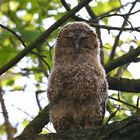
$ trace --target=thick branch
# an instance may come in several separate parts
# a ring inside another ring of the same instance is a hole
[[[0,70],[0,75],[7,71],[8,70],[17,63],[32,50],[36,47],[37,47],[41,46],[49,35],[60,26],[67,20],[77,12],[83,7],[91,1],[92,0],[83,0],[82,2],[77,5],[79,6],[74,7],[72,10],[67,13],[60,19],[56,22],[47,30],[41,35],[32,43],[21,52],[8,63],[3,67]]]
[[[96,130],[89,130],[78,132],[70,133],[62,135],[63,134],[58,134],[44,135],[42,136],[38,135],[34,135],[40,133],[42,129],[49,121],[48,105],[46,108],[42,110],[40,114],[26,127],[22,134],[22,135],[15,139],[16,140],[22,139],[23,140],[32,139],[36,140],[40,139],[42,140],[46,140],[51,138],[53,140],[57,140],[61,139],[61,140],[65,139],[65,138],[69,140],[69,139],[73,140],[76,137],[77,140],[80,139],[90,140],[90,138],[98,138],[99,135],[99,138],[104,139],[102,138],[106,133],[106,131],[109,131],[109,134],[106,135],[106,140],[113,140],[113,139],[115,135],[115,131],[117,131],[118,134],[121,134],[122,129],[131,129],[131,126],[129,126],[129,128],[128,128],[124,126],[121,129],[119,126],[115,127],[116,123],[114,123],[108,126],[105,126],[105,128],[100,128]],[[120,79],[110,77],[108,80],[110,89],[122,91],[135,92],[140,92],[140,85],[139,87],[140,80]],[[112,134],[112,129],[113,129],[114,131],[114,136],[109,139],[108,136],[108,135]],[[125,126],[124,122],[126,121],[123,121],[119,124],[121,126],[123,123]],[[127,124],[130,123],[130,125],[132,125],[131,123],[132,122],[127,122],[126,120]],[[92,137],[90,136],[95,134],[95,136]],[[128,120],[132,121],[131,118],[127,120],[130,121]],[[138,123],[134,124],[133,124],[134,126]],[[96,132],[98,132],[96,136],[95,133],[96,134]],[[138,117],[138,121],[140,121]],[[135,138],[135,134],[134,132],[134,136]],[[114,130],[114,129],[118,129],[117,130]],[[122,135],[119,136],[122,137]],[[140,128],[140,123],[139,126]],[[133,130],[133,126],[132,127]],[[120,131],[119,129],[120,128]],[[137,136],[137,133],[136,134]]]
[[[25,128],[20,137],[25,137],[30,135],[30,136],[40,133],[42,129],[49,121],[49,106],[48,106],[42,110],[29,125]],[[138,80],[123,79],[119,79],[111,77],[109,77],[108,80],[109,84],[109,88],[113,90],[116,90],[128,92],[140,92],[140,88],[139,83],[140,83],[140,79]]]
[[[140,79],[135,80],[133,79],[120,78],[118,79],[119,78],[109,77],[108,80],[109,85],[109,89],[114,90],[116,90],[126,92],[140,93]]]
[[[105,126],[92,129],[87,130],[83,130],[76,132],[78,131],[71,132],[61,133],[45,135],[33,135],[35,136],[29,135],[30,136],[21,137],[21,136],[14,139],[15,140],[30,140],[28,139],[37,140],[138,140],[140,137],[139,128],[140,130],[140,115],[138,114],[136,115],[134,115],[120,122],[116,122]]]
[[[108,73],[118,67],[122,65],[126,64],[130,62],[135,62],[136,57],[140,54],[140,46],[135,49],[128,52],[128,53],[121,56],[111,61],[107,64],[105,66],[106,73]]]
[[[62,5],[64,6],[67,11],[70,11],[71,9],[65,0],[61,0]],[[86,21],[84,22],[88,21],[84,19],[75,15],[74,14],[71,18],[75,20],[76,21]]]
[[[48,124],[49,120],[50,122],[49,117],[49,106],[47,106],[34,118],[24,130],[21,135],[22,136],[34,135],[40,133],[41,132],[43,127],[47,124]]]

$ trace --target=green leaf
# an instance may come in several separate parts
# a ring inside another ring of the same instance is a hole
[[[1,124],[3,125],[0,125],[0,134],[3,134],[1,135],[6,134],[6,128],[5,124]]]
[[[126,69],[123,73],[123,77],[128,78],[132,78],[132,74],[127,70]]]
[[[105,13],[106,13],[112,10],[113,9],[118,8],[122,5],[121,4],[119,0],[110,0],[106,2],[100,2],[100,0],[97,4],[97,6],[94,6],[93,9],[95,13],[97,16],[102,14]]]
[[[29,124],[29,120],[25,119],[24,120],[22,123],[23,127],[25,127]]]
[[[6,64],[15,56],[16,56],[16,55],[19,51],[15,49],[11,46],[7,45],[9,46],[1,47],[0,48],[0,53],[1,51],[0,60],[0,67],[4,66]]]
[[[36,30],[33,28],[25,28],[22,30],[20,30],[20,32],[22,35],[23,40],[25,40],[25,42],[30,43],[34,41],[40,34],[38,30]]]
[[[111,0],[109,1],[110,5],[114,8],[117,8],[121,6],[120,0]]]
[[[13,79],[9,80],[6,84],[6,85],[10,86],[14,85],[15,81]]]

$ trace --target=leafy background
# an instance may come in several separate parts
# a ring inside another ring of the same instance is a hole
[[[6,109],[7,117],[13,131],[13,135],[18,135],[24,128],[34,117],[41,110],[45,107],[48,103],[46,96],[46,90],[49,76],[52,66],[53,47],[58,35],[60,28],[58,28],[47,38],[45,42],[42,46],[35,49],[26,56],[18,63],[3,75],[0,78],[0,91],[1,97],[4,101],[4,105]],[[59,0],[12,0],[0,0],[0,23],[10,29],[20,37],[25,44],[25,47],[21,42],[15,35],[4,28],[0,28],[0,68],[7,64],[7,63],[32,42],[55,22],[63,16],[66,12],[65,8]],[[138,104],[140,93],[132,93],[110,90],[109,95],[113,98],[120,100],[116,101],[113,99],[109,99],[108,104],[105,122],[108,123],[115,121],[121,120],[134,113],[137,111]],[[126,0],[95,0],[90,3],[91,7],[97,17],[105,16],[103,15],[108,14],[126,14],[129,10],[131,6],[132,0],[124,1]],[[139,32],[126,31],[121,34],[118,40],[117,48],[114,55],[113,59],[123,55],[129,51],[131,47],[135,48],[140,45],[140,36]],[[101,36],[104,54],[104,65],[108,63],[111,59],[110,55],[116,38],[119,32],[120,31],[112,30],[101,29]],[[138,72],[139,68],[139,63],[134,64],[129,64],[125,65],[125,68],[120,67],[110,72],[108,75],[111,76],[134,79],[136,78],[139,79],[140,75]],[[123,16],[108,16],[99,20],[100,25],[110,26],[121,27],[124,20]],[[0,139],[6,139],[7,134],[4,111],[2,105],[2,101],[1,99],[0,116]],[[125,23],[125,27],[132,27],[131,24],[135,27],[139,25],[138,18],[140,15],[140,13],[138,12],[128,17],[130,21]],[[86,20],[91,20],[89,15],[84,8],[82,11],[77,13],[76,15]],[[77,5],[77,0],[73,0],[71,1],[66,1],[71,8]],[[46,133],[50,132],[51,126],[44,128],[42,133]],[[139,4],[132,10],[134,11],[138,10]],[[119,70],[123,70],[120,75]],[[69,19],[69,21],[74,21],[73,19]]]

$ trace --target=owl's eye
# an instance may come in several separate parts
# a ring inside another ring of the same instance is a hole
[[[90,37],[88,36],[83,36],[79,38],[79,40],[81,43]]]
[[[72,40],[73,36],[69,35],[64,37],[67,39],[68,39]]]
[[[84,36],[80,37],[80,39],[81,41],[89,38],[89,36]]]

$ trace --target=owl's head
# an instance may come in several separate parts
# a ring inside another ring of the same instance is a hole
[[[88,51],[91,51],[98,48],[98,40],[96,35],[92,27],[91,27],[87,24],[83,22],[71,22],[64,26],[60,32],[58,39],[58,41],[57,41],[59,45],[59,47],[64,48],[62,49],[66,48],[76,53]]]

